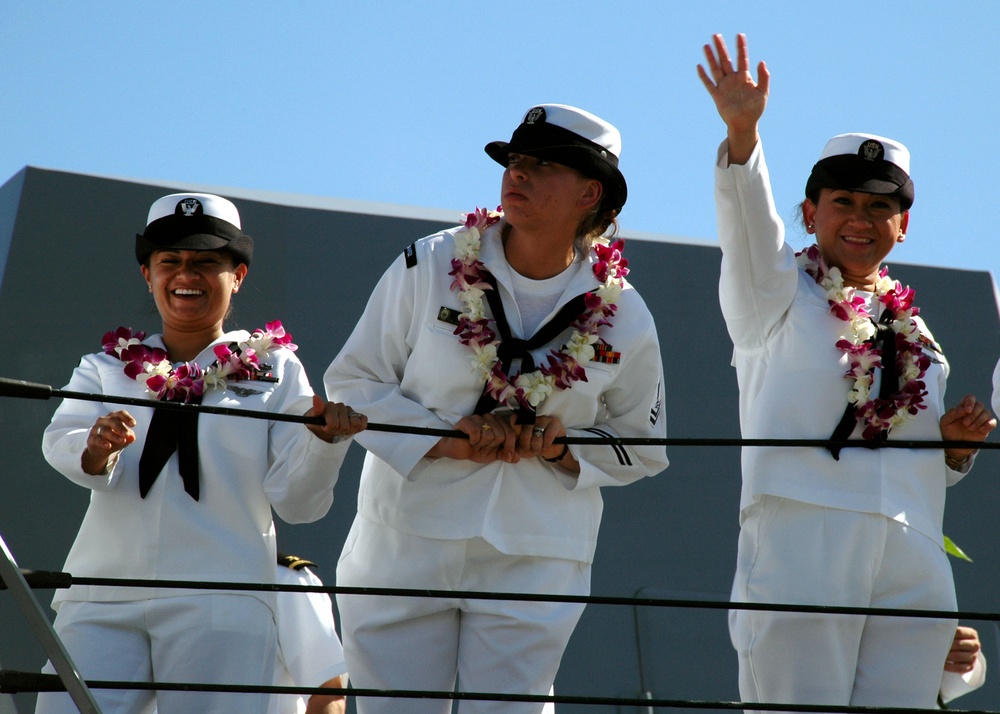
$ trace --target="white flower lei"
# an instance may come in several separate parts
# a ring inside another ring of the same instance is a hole
[[[875,293],[879,302],[892,311],[891,327],[896,336],[896,364],[899,374],[899,387],[888,399],[872,398],[871,393],[875,369],[882,366],[881,350],[875,347],[871,339],[877,334],[873,317],[867,312],[865,300],[857,295],[854,287],[845,286],[840,268],[827,266],[815,244],[796,254],[798,264],[825,290],[831,312],[846,323],[835,345],[849,356],[850,368],[844,375],[853,382],[847,400],[856,406],[858,419],[865,424],[863,438],[869,440],[909,421],[925,406],[923,398],[927,395],[923,379],[931,360],[924,352],[919,327],[914,318],[920,311],[913,304],[914,291],[889,278],[887,268],[881,268],[875,287]]]
[[[206,390],[227,388],[227,382],[269,378],[265,371],[270,368],[260,361],[276,349],[283,348],[293,351],[297,349],[290,334],[285,331],[280,321],[268,322],[265,328],[254,330],[247,339],[238,343],[218,344],[212,349],[217,359],[204,370],[192,362],[173,367],[167,352],[160,348],[149,348],[141,342],[146,336],[143,331],[133,332],[131,328],[121,327],[104,335],[102,342],[105,353],[116,357],[123,362],[125,374],[145,386],[148,393],[157,400],[188,402],[203,395]]]
[[[594,274],[601,283],[595,292],[587,293],[584,310],[572,324],[574,331],[567,344],[559,350],[550,351],[547,364],[531,372],[518,374],[513,380],[502,370],[498,357],[499,338],[490,325],[493,320],[485,316],[484,291],[492,288],[482,278],[487,269],[479,260],[482,232],[503,218],[499,208],[495,211],[477,208],[473,213],[465,214],[463,227],[454,234],[455,251],[450,274],[455,277],[450,288],[458,291],[458,297],[464,308],[459,317],[459,325],[455,332],[461,343],[469,346],[473,352],[471,363],[486,383],[486,390],[497,402],[536,409],[554,390],[571,388],[573,382],[586,379],[585,367],[594,357],[599,328],[603,325],[610,325],[628,273],[627,262],[621,255],[623,240],[611,244],[605,239],[599,239],[592,248],[597,258],[593,266]]]

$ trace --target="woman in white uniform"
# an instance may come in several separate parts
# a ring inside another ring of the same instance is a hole
[[[140,408],[124,410],[96,402],[65,400],[57,409],[42,441],[46,460],[71,481],[91,490],[91,502],[64,567],[73,576],[247,582],[274,582],[276,552],[271,509],[288,522],[309,522],[324,516],[332,502],[332,490],[351,436],[366,425],[366,419],[342,404],[326,403],[313,393],[289,336],[278,321],[253,332],[223,329],[232,298],[246,277],[253,251],[253,240],[242,232],[238,210],[229,200],[206,194],[173,194],[153,202],[144,234],[136,236],[136,256],[162,321],[162,333],[148,336],[123,327],[105,334],[102,352],[84,356],[67,386],[75,391],[325,417],[324,426]],[[274,594],[99,586],[74,586],[55,595],[56,630],[85,679],[270,685],[275,667]],[[160,714],[218,711],[266,713],[268,695],[99,689],[93,694],[104,713],[139,712],[155,703]],[[39,695],[38,713],[76,711],[65,693]]]
[[[784,228],[774,206],[757,126],[767,100],[769,73],[761,62],[756,83],[751,77],[745,37],[740,36],[735,68],[720,35],[705,47],[708,69],[697,69],[728,129],[716,167],[716,198],[723,259],[719,298],[732,340],[740,394],[741,427],[744,438],[984,440],[997,421],[971,394],[946,412],[943,399],[949,365],[913,306],[914,292],[890,279],[881,262],[905,238],[913,192],[907,148],[890,139],[858,133],[833,137],[813,169],[801,208],[807,234],[814,235],[817,244],[797,254],[784,240]],[[941,530],[946,486],[956,483],[971,467],[973,450],[746,448],[742,458],[741,528],[733,601],[948,610],[956,609],[954,588]],[[741,698],[753,702],[933,708],[956,621],[734,610],[730,630],[739,657]]]
[[[627,484],[660,471],[668,465],[663,447],[553,443],[560,436],[665,437],[660,354],[653,320],[641,298],[624,279],[627,271],[620,244],[604,239],[626,199],[626,185],[618,165],[620,134],[611,124],[583,110],[563,105],[542,105],[530,109],[509,142],[492,142],[485,151],[505,168],[501,186],[502,214],[477,209],[462,226],[417,241],[385,272],[351,338],[324,376],[329,398],[349,401],[375,421],[464,431],[468,438],[369,434],[358,440],[368,451],[360,484],[359,511],[338,566],[338,585],[587,595],[602,506],[599,487]],[[544,695],[550,690],[563,652],[583,608],[578,604],[443,598],[337,596],[351,682],[360,688],[439,690],[460,690]],[[450,712],[449,701],[358,698],[359,712]],[[469,701],[460,702],[461,712],[540,712],[541,705]]]

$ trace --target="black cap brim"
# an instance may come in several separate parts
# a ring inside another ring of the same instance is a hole
[[[145,234],[136,234],[135,254],[139,263],[145,263],[155,250],[226,250],[233,254],[238,263],[243,263],[249,266],[253,255],[253,239],[227,221],[204,215],[190,217],[174,214],[152,221],[146,228]]]
[[[511,152],[543,159],[574,168],[586,176],[601,181],[604,188],[604,201],[606,206],[620,212],[627,199],[627,185],[623,175],[616,165],[612,164],[607,153],[586,146],[576,145],[560,145],[532,146],[528,144],[514,144],[510,142],[494,141],[484,147],[485,152],[495,161],[504,167],[508,166],[508,157]]]
[[[894,196],[899,200],[903,210],[908,210],[912,205],[914,197],[914,186],[912,181],[902,169],[891,162],[882,160],[872,161],[853,155],[838,155],[823,159],[815,164],[807,181],[805,193],[807,197],[824,188]]]

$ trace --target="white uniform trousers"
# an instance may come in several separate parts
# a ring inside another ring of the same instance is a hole
[[[209,593],[132,601],[94,602],[63,601],[53,625],[84,680],[183,682],[221,684],[268,685],[272,683],[277,651],[274,619],[271,610],[259,599],[245,595]],[[152,709],[154,703],[158,714],[251,713],[267,714],[269,694],[255,694],[136,690],[92,689],[92,694],[104,714],[134,714]],[[78,711],[67,693],[41,693],[38,698],[36,714],[70,714]],[[42,671],[55,673],[50,662]]]
[[[457,681],[461,691],[546,695],[551,689],[563,652],[584,608],[578,604],[470,599],[341,595],[337,597],[348,669],[355,688],[454,691]],[[436,589],[496,592],[589,595],[590,565],[579,561],[502,554],[482,539],[437,540],[410,535],[357,516],[346,542],[337,570],[337,586]],[[356,697],[358,714],[448,714],[453,708],[450,700]],[[464,700],[459,703],[460,714],[540,714],[543,704]]]
[[[732,600],[739,601],[882,608],[956,610],[956,600],[950,564],[941,546],[903,524],[880,515],[827,508],[765,495],[749,508],[741,530]],[[740,693],[744,701],[810,704],[934,708],[947,652],[954,636],[957,620],[735,610],[730,613],[731,636],[739,658]]]

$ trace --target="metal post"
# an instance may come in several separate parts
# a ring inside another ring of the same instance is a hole
[[[0,577],[15,599],[22,614],[49,658],[72,700],[82,714],[102,714],[92,695],[54,631],[48,618],[33,594],[2,537],[0,535],[0,547],[3,555],[0,559]]]

